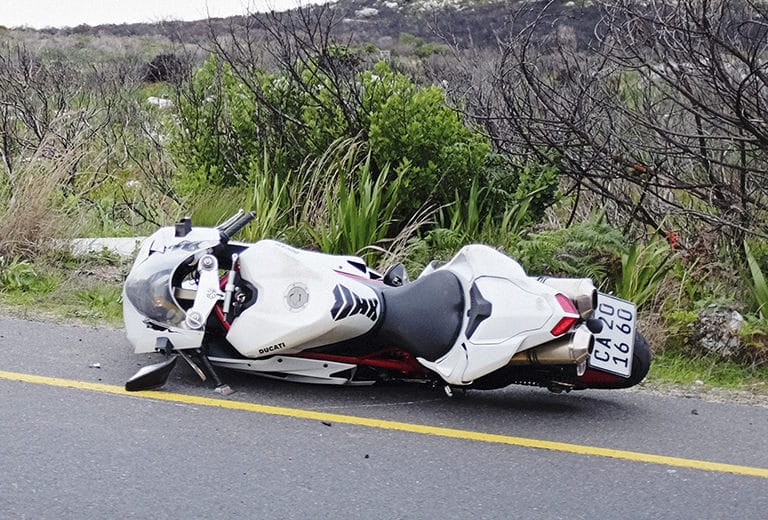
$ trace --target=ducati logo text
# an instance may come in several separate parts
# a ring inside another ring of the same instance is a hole
[[[258,349],[259,354],[265,354],[279,350],[280,350],[286,347],[285,343],[284,342],[280,342],[280,343],[273,345],[267,346],[269,347],[259,348],[259,351]]]
[[[364,315],[375,322],[378,316],[377,311],[379,301],[374,298],[363,298],[353,292],[345,286],[338,284],[333,291],[335,302],[331,310],[331,314],[334,320],[338,321],[348,317],[360,314]]]

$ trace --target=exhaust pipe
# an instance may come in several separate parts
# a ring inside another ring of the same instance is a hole
[[[508,365],[527,365],[540,366],[573,364],[577,365],[577,371],[582,373],[586,367],[586,361],[594,346],[594,335],[587,329],[582,327],[569,334],[540,346],[517,353],[511,359]]]

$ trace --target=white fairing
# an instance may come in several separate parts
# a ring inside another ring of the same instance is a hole
[[[372,328],[381,309],[377,295],[372,289],[353,277],[364,275],[349,263],[363,264],[360,258],[328,255],[297,249],[275,241],[263,240],[254,244],[240,255],[240,276],[256,287],[258,294],[256,302],[233,321],[226,338],[243,356],[254,358],[298,352],[308,348],[331,344],[363,335]],[[339,312],[334,316],[333,309],[338,307]],[[342,304],[337,306],[339,298]]]
[[[492,311],[467,338],[468,319],[465,314],[462,332],[451,350],[442,358],[432,362],[420,358],[419,362],[438,373],[450,384],[468,384],[478,378],[506,365],[517,352],[536,346],[553,339],[550,331],[563,315],[555,297],[556,291],[527,276],[524,270],[517,262],[492,248],[481,245],[469,245],[461,249],[451,261],[439,268],[449,270],[458,276],[465,290],[465,298],[468,310],[470,303],[470,289],[474,283],[483,298],[491,304]]]
[[[350,377],[333,376],[336,372],[355,366],[346,364],[332,365],[316,360],[292,360],[290,368],[282,356],[358,338],[372,331],[382,317],[382,300],[388,293],[372,286],[378,274],[369,270],[359,257],[329,255],[294,248],[273,240],[264,240],[251,244],[237,244],[240,277],[255,293],[242,312],[232,320],[226,339],[243,356],[259,363],[217,358],[214,363],[232,368],[284,375],[290,373],[300,380],[348,381]],[[438,374],[449,384],[465,385],[509,364],[515,353],[553,341],[552,329],[567,314],[555,296],[565,289],[552,287],[528,276],[516,261],[488,246],[470,245],[460,250],[452,260],[438,269],[451,271],[459,279],[465,307],[452,312],[461,312],[461,325],[457,338],[445,355],[433,361],[418,357],[420,363]],[[124,316],[128,338],[138,352],[153,352],[158,345],[169,340],[175,350],[196,349],[202,345],[205,321],[214,303],[224,299],[215,258],[206,257],[219,242],[218,230],[197,227],[183,237],[175,237],[174,228],[163,228],[147,239],[141,248],[124,287]],[[205,264],[208,259],[208,268],[198,268],[200,276],[173,287],[177,265],[193,266]],[[184,291],[195,293],[195,305],[180,304],[177,298],[185,298]],[[211,306],[197,306],[202,295],[209,295]],[[409,325],[418,327],[425,314],[413,316]],[[189,317],[200,309],[201,318],[196,322]],[[427,276],[436,269],[429,267],[420,276]]]
[[[123,289],[123,315],[127,338],[134,347],[136,353],[154,353],[160,339],[170,340],[174,347],[178,350],[198,348],[202,342],[205,331],[191,329],[180,319],[172,324],[155,323],[155,327],[150,325],[147,315],[139,312],[126,293],[127,282]],[[136,278],[153,259],[154,254],[163,255],[171,248],[184,244],[195,244],[187,253],[191,255],[195,248],[204,249],[209,246],[217,244],[219,239],[216,230],[209,228],[195,228],[185,236],[180,238],[175,236],[175,230],[172,226],[160,229],[143,241],[128,277],[129,281]],[[172,289],[169,284],[168,289],[170,294]]]
[[[136,353],[152,353],[156,351],[158,338],[167,338],[177,350],[198,348],[202,342],[204,334],[204,330],[190,330],[183,325],[177,328],[170,328],[162,330],[148,327],[145,321],[145,316],[141,315],[130,303],[123,292],[123,317],[128,341],[133,345]]]

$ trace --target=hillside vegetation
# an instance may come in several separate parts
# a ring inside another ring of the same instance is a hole
[[[197,224],[214,224],[241,206],[260,215],[245,238],[277,237],[300,246],[362,255],[382,267],[401,259],[414,273],[432,258],[447,258],[465,243],[482,242],[505,249],[531,273],[593,277],[601,288],[638,303],[654,350],[757,367],[768,365],[767,212],[768,118],[766,6],[761,2],[728,0],[641,4],[634,1],[465,3],[434,7],[424,3],[367,0],[197,23],[171,22],[34,31],[0,29],[0,292],[23,292],[40,301],[61,288],[61,275],[46,274],[44,265],[72,262],[55,249],[56,239],[86,235],[143,235],[188,213]],[[110,294],[84,295],[83,300],[110,301]]]

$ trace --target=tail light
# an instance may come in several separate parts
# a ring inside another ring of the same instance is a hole
[[[559,320],[557,324],[551,329],[551,334],[554,336],[559,336],[569,331],[578,320],[579,316],[578,311],[570,298],[561,293],[557,293],[555,297],[564,312],[571,316],[566,316]]]

